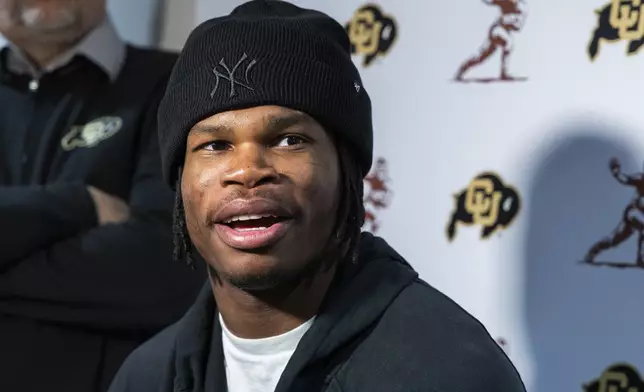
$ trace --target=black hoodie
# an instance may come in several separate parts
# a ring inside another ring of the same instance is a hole
[[[284,371],[275,392],[299,391],[354,392],[388,391],[469,392],[524,392],[525,388],[513,365],[479,322],[448,298],[421,280],[411,266],[382,239],[365,233],[362,238],[357,264],[344,266],[339,270],[314,323],[302,339]],[[212,392],[227,391],[220,328],[211,288],[207,284],[197,301],[184,318],[139,348],[127,359],[110,388],[110,392]]]

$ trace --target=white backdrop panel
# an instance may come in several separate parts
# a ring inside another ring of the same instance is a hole
[[[644,316],[635,311],[644,295],[644,269],[589,266],[580,263],[593,243],[609,235],[625,216],[634,236],[597,257],[598,261],[636,263],[640,222],[644,222],[642,206],[636,203],[624,214],[637,189],[619,184],[611,175],[609,159],[618,157],[624,172],[641,176],[644,147],[644,120],[639,93],[644,84],[644,55],[625,56],[626,42],[602,43],[594,63],[587,56],[587,47],[599,16],[594,11],[609,4],[607,0],[531,1],[522,8],[525,24],[519,32],[503,30],[501,36],[512,38],[509,73],[526,81],[479,83],[458,83],[453,80],[459,66],[485,43],[490,27],[499,19],[500,7],[488,6],[479,0],[445,1],[380,0],[377,4],[385,14],[393,16],[398,26],[397,39],[390,51],[365,69],[360,56],[354,56],[374,105],[375,157],[386,157],[393,191],[392,204],[378,215],[383,224],[379,232],[414,265],[423,278],[444,292],[484,323],[493,337],[506,339],[508,353],[522,375],[530,392],[584,391],[583,385],[596,379],[611,365],[622,361],[644,371]],[[445,228],[455,205],[453,195],[463,190],[474,176],[490,170],[519,192],[522,207],[511,225],[481,240],[481,226],[460,226],[452,243],[446,240]],[[364,2],[353,0],[299,0],[294,3],[324,11],[344,24]],[[242,1],[198,1],[198,21],[228,13]],[[497,78],[500,72],[501,48],[485,62],[467,74],[468,78]],[[590,386],[587,392],[609,392]]]

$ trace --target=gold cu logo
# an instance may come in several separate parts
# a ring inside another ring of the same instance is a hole
[[[628,378],[625,373],[617,372],[612,372],[608,371],[603,374],[599,381],[599,392],[617,392],[625,390],[629,386],[629,382]],[[639,392],[636,387],[632,387],[627,390],[629,392]]]
[[[381,22],[376,20],[374,13],[367,10],[357,10],[353,19],[349,26],[349,37],[355,48],[355,52],[358,54],[364,54],[371,55],[377,52],[379,39],[383,26]]]
[[[644,35],[644,14],[641,9],[642,7],[642,0],[631,0],[629,4],[624,4],[624,0],[612,0],[610,13],[609,22],[618,32],[620,39],[630,40],[642,38]]]
[[[583,386],[585,392],[642,392],[644,387],[641,377],[635,367],[629,364],[623,363],[621,364],[616,364],[605,370],[599,378]]]
[[[481,238],[486,239],[497,230],[506,228],[513,222],[517,215],[521,204],[518,192],[514,187],[505,184],[498,174],[491,172],[483,172],[475,177],[465,188],[453,196],[455,205],[446,230],[447,237],[450,242],[455,238],[458,226],[463,225],[467,226],[476,225],[482,226]]]
[[[364,55],[363,66],[369,66],[376,57],[385,55],[390,49],[395,41],[397,34],[397,26],[395,20],[390,16],[383,13],[377,5],[373,4],[366,4],[358,9],[354,14],[352,19],[344,26],[351,41],[351,52],[355,55]]]
[[[465,208],[468,213],[472,215],[473,223],[488,226],[493,224],[497,221],[502,195],[501,191],[495,191],[494,183],[489,179],[480,178],[482,179],[474,179],[469,185],[467,189],[465,204]]]

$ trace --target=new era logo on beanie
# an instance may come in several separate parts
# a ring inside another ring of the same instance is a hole
[[[313,117],[330,132],[350,146],[358,158],[363,174],[367,174],[371,168],[373,141],[370,98],[364,88],[358,71],[351,60],[349,39],[343,26],[322,12],[301,8],[287,2],[275,0],[253,0],[238,7],[229,15],[204,22],[191,33],[175,65],[158,112],[158,125],[164,177],[170,186],[175,187],[179,167],[183,165],[187,136],[191,128],[201,120],[221,112],[265,105],[276,105],[302,111]]]

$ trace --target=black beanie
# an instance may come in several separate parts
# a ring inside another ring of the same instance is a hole
[[[330,132],[348,144],[350,151],[354,153],[364,176],[369,172],[372,161],[373,136],[370,99],[362,84],[359,73],[351,59],[349,39],[345,30],[337,21],[320,12],[301,8],[286,2],[274,0],[253,0],[235,8],[230,15],[209,20],[198,26],[190,35],[174,67],[158,112],[158,126],[164,178],[174,188],[180,168],[184,163],[187,134],[195,124],[208,117],[221,112],[265,105],[277,105],[301,111],[311,116]]]

